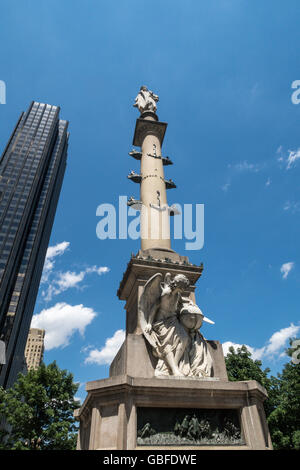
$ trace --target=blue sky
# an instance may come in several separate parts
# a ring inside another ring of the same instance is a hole
[[[119,195],[138,196],[138,187],[125,178],[131,169],[138,171],[138,163],[129,156],[138,111],[132,105],[140,86],[145,84],[159,95],[158,114],[161,121],[169,122],[162,152],[172,158],[174,165],[166,168],[166,177],[174,179],[178,188],[168,192],[168,203],[197,203],[205,205],[205,245],[200,251],[185,251],[185,240],[175,240],[171,247],[197,264],[204,263],[204,271],[197,288],[197,301],[203,312],[216,322],[203,328],[203,335],[224,343],[247,344],[273,373],[279,371],[286,360],[282,355],[288,337],[299,332],[300,240],[300,106],[292,103],[292,82],[300,78],[298,45],[300,3],[296,0],[285,2],[274,0],[189,0],[185,1],[103,0],[12,0],[0,3],[1,79],[6,85],[6,104],[0,105],[0,144],[3,149],[20,113],[34,100],[61,106],[61,117],[70,121],[70,142],[67,168],[52,233],[46,266],[35,309],[35,325],[47,327],[48,334],[45,363],[57,360],[60,367],[70,369],[80,384],[108,376],[108,362],[120,343],[125,325],[125,310],[116,293],[131,253],[139,250],[139,240],[99,240],[96,235],[96,208],[103,203],[118,204]],[[83,384],[77,394],[83,399],[85,393]]]

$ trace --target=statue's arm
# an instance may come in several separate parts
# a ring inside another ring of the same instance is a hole
[[[155,102],[158,102],[159,100],[159,96],[152,92],[152,91],[150,92],[151,94],[152,99],[153,98]]]

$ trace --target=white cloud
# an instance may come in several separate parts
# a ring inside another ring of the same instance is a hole
[[[70,242],[63,241],[54,246],[50,246],[47,251],[41,281],[42,284],[48,284],[42,292],[42,295],[46,301],[50,301],[54,295],[57,295],[67,290],[67,289],[77,287],[84,279],[87,274],[96,273],[101,275],[109,271],[109,267],[103,267],[91,266],[77,273],[69,270],[64,272],[54,272],[55,258],[62,255],[70,247]]]
[[[283,168],[283,164],[287,170],[289,170],[295,166],[298,159],[299,161],[300,157],[300,147],[296,150],[288,150],[288,155],[285,154],[287,153],[283,151],[283,147],[281,145],[277,150],[276,152],[279,157],[277,157],[277,161],[280,162],[280,167]]]
[[[280,271],[282,274],[282,278],[285,279],[287,278],[290,272],[293,268],[294,266],[294,262],[289,262],[285,263],[281,266]]]
[[[271,336],[266,345],[260,348],[254,348],[246,344],[245,345],[252,355],[252,360],[262,359],[266,357],[273,357],[273,359],[276,354],[279,358],[286,357],[286,354],[281,350],[285,347],[288,340],[293,337],[297,335],[300,330],[300,325],[296,326],[292,322],[289,327],[284,328],[276,332]],[[235,351],[243,346],[241,344],[230,342],[232,341],[228,341],[222,344],[224,356],[228,354],[229,349],[232,345],[234,347]]]
[[[78,288],[80,283],[83,281],[87,274],[97,273],[99,276],[110,271],[108,267],[102,267],[92,266],[94,267],[89,267],[84,270],[77,273],[72,271],[61,272],[55,273],[54,277],[49,284],[46,290],[41,293],[46,301],[50,301],[54,295],[57,295],[71,288]]]
[[[71,271],[67,271],[62,273],[58,273],[58,277],[56,281],[58,287],[58,291],[61,292],[73,287],[75,287],[84,279],[86,272],[84,271],[79,272],[81,273],[69,272]]]
[[[113,336],[113,337],[107,339],[103,348],[99,350],[98,349],[94,349],[89,352],[89,356],[85,359],[85,363],[94,363],[99,365],[110,364],[114,358],[121,346],[125,338],[125,330],[117,330]]]
[[[66,303],[57,303],[55,306],[42,310],[40,313],[33,316],[31,324],[32,328],[46,329],[45,338],[45,349],[48,350],[61,347],[64,347],[68,345],[73,335],[78,332],[83,336],[86,328],[93,320],[97,314],[93,309],[83,306],[82,304],[73,306]]]
[[[260,164],[255,164],[246,162],[248,161],[244,161],[233,165],[229,164],[228,167],[240,172],[244,172],[248,171],[253,172],[259,172],[262,167],[262,165]]]
[[[44,283],[49,282],[48,281],[50,274],[54,268],[54,258],[63,254],[68,248],[70,244],[70,242],[69,242],[63,241],[65,242],[58,243],[57,245],[48,247],[46,254],[41,281],[41,283]]]
[[[294,337],[299,332],[300,328],[300,326],[295,326],[292,322],[289,327],[284,328],[274,333],[269,340],[267,345],[265,349],[265,354],[268,355],[272,355],[276,353],[283,347],[284,347],[288,339]]]
[[[283,207],[283,210],[287,211],[291,211],[291,213],[294,213],[299,212],[300,208],[300,202],[294,202],[296,201],[290,202],[292,201],[286,201],[286,202]]]
[[[281,145],[277,148],[276,152],[277,156],[277,160],[280,164],[280,168],[282,168],[281,164],[284,162],[283,151],[283,146]]]
[[[107,267],[100,267],[95,266],[87,268],[85,272],[88,273],[97,273],[99,275],[109,272],[109,268]]]
[[[291,150],[288,151],[289,153],[287,160],[287,164],[286,168],[289,169],[291,169],[294,165],[296,161],[300,158],[300,148],[295,151],[291,151]]]
[[[65,241],[53,246],[48,247],[46,255],[46,259],[52,259],[57,256],[63,254],[69,246],[71,242],[67,242]]]
[[[271,178],[269,176],[265,184],[266,186],[270,186],[271,182]]]
[[[222,344],[222,346],[224,355],[227,356],[230,347],[233,347],[235,351],[243,346],[242,344],[234,343],[230,341],[228,341]],[[248,345],[245,345],[247,348],[251,353],[253,352],[253,348]]]
[[[246,348],[251,352],[251,356],[253,360],[261,359],[262,356],[264,351],[264,348],[260,348],[256,349],[246,344],[245,343]],[[235,343],[228,341],[222,344],[222,345],[224,356],[225,356],[228,354],[230,346],[231,347],[233,347],[235,351],[243,346],[242,344]]]

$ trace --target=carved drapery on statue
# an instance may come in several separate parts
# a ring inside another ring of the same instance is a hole
[[[154,355],[158,360],[155,371],[155,376],[168,376],[166,375],[197,377],[210,377],[213,373],[212,361],[207,342],[199,331],[203,321],[214,323],[203,315],[199,307],[192,302],[190,298],[183,297],[183,293],[189,287],[189,282],[185,275],[179,274],[172,279],[169,273],[165,274],[164,282],[162,282],[162,274],[157,273],[148,280],[144,287],[139,303],[139,322],[146,340],[150,343]]]

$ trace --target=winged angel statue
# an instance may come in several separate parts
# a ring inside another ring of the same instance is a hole
[[[183,296],[184,291],[188,288],[189,282],[186,276],[182,274],[176,274],[172,280],[170,272],[166,274],[162,283],[162,274],[157,273],[148,280],[144,287],[139,303],[139,322],[145,338],[150,343],[154,355],[158,360],[154,376],[163,376],[170,375],[179,376],[210,377],[213,373],[212,360],[206,340],[199,331],[203,321],[214,323],[203,315],[199,307],[189,298]]]

